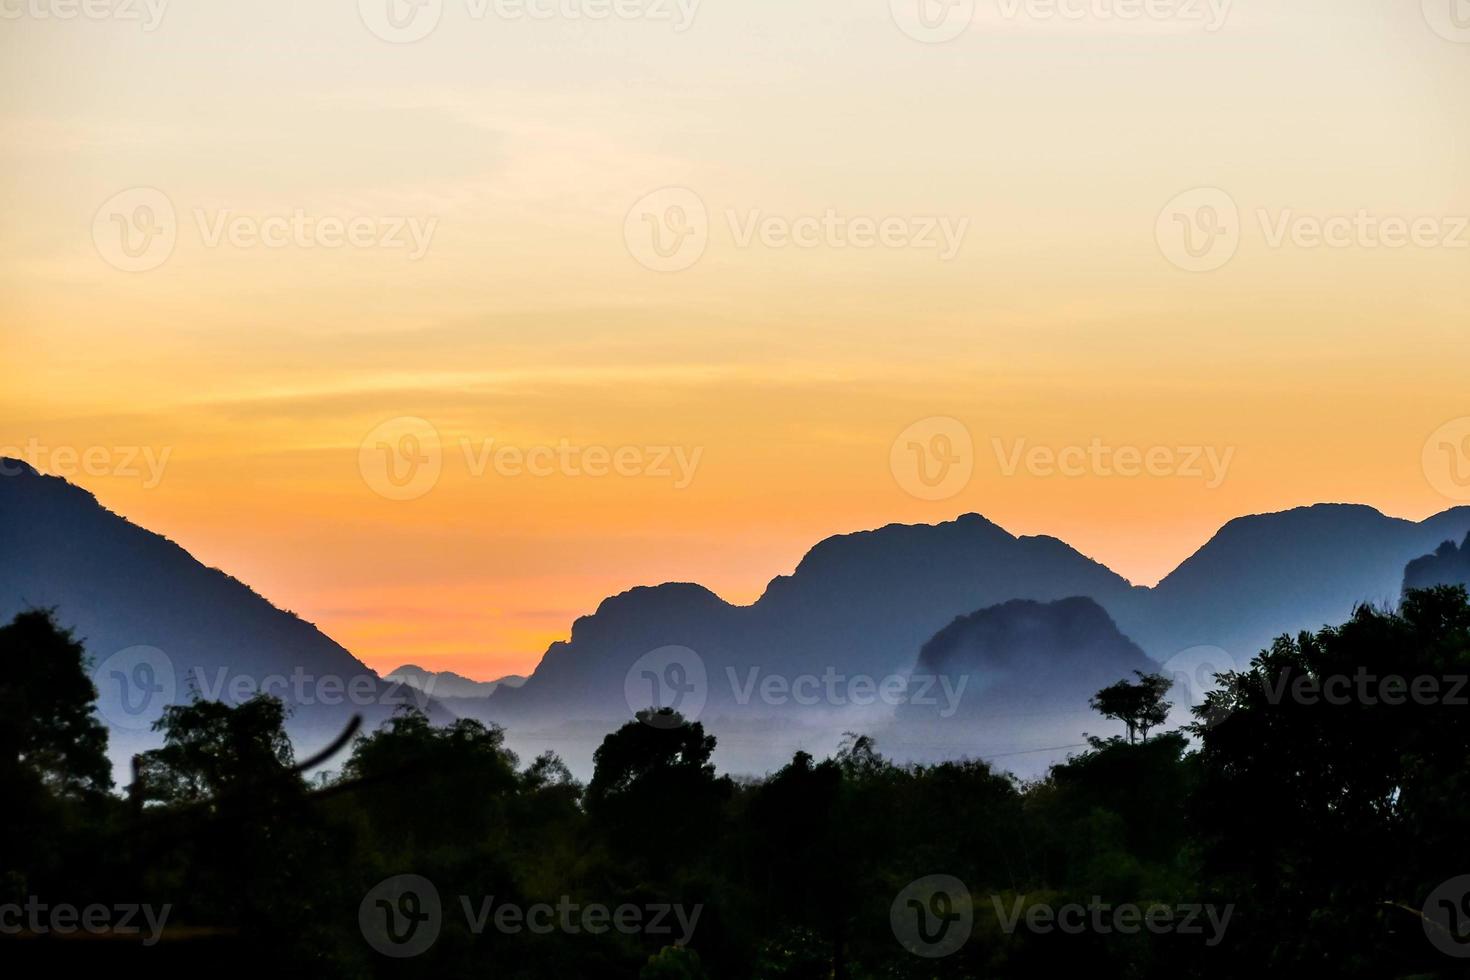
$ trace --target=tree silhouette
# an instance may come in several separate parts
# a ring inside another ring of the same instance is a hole
[[[211,799],[231,790],[255,793],[293,779],[294,752],[284,727],[286,708],[275,696],[260,694],[235,707],[219,701],[198,700],[188,705],[168,705],[153,729],[165,733],[164,747],[142,753],[135,758],[135,780],[129,792],[136,803],[191,804]]]
[[[622,853],[640,859],[656,876],[699,853],[720,825],[723,805],[734,789],[728,777],[717,777],[711,758],[717,742],[698,722],[689,722],[671,708],[640,710],[635,719],[606,737],[594,754],[594,775],[587,788],[585,805],[593,823]]]
[[[92,711],[98,693],[87,672],[85,650],[68,629],[59,628],[51,611],[31,610],[18,614],[10,624],[0,628],[0,766],[9,772],[8,781],[24,774],[64,797],[105,792],[112,787],[111,767],[106,757],[107,731]]]
[[[1125,680],[1100,690],[1091,700],[1091,707],[1105,717],[1121,721],[1126,725],[1129,744],[1134,743],[1138,734],[1146,743],[1150,729],[1165,721],[1172,704],[1164,699],[1172,684],[1171,679],[1159,674],[1145,674],[1140,671],[1134,671],[1139,680],[1135,683]]]

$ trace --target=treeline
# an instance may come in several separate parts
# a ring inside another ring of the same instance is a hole
[[[346,745],[333,775],[308,779],[284,731],[285,707],[267,696],[236,706],[204,701],[170,708],[158,725],[164,745],[137,758],[132,784],[114,788],[83,647],[44,611],[25,612],[0,632],[0,960],[37,965],[138,963],[161,974],[242,968],[326,977],[837,978],[1094,976],[1151,978],[1331,975],[1366,978],[1463,975],[1470,937],[1470,836],[1470,710],[1453,696],[1470,669],[1470,602],[1462,588],[1409,593],[1398,611],[1361,609],[1342,627],[1280,640],[1242,673],[1224,675],[1191,730],[1146,736],[1166,692],[1153,677],[1101,691],[1095,704],[1145,737],[1103,740],[1029,785],[976,760],[927,766],[893,765],[867,737],[852,736],[827,760],[803,754],[761,781],[735,781],[715,771],[715,738],[671,712],[645,712],[603,740],[586,786],[552,755],[518,761],[497,728],[466,719],[440,728],[410,710]],[[57,922],[60,907],[94,910],[94,928]],[[1348,677],[1347,698],[1320,696]]]

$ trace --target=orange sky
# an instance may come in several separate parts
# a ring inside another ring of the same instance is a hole
[[[123,515],[168,536],[320,626],[378,669],[408,661],[482,677],[525,670],[603,597],[637,584],[692,579],[745,603],[826,534],[978,511],[1017,533],[1053,533],[1137,582],[1153,583],[1232,516],[1324,500],[1353,500],[1416,519],[1463,501],[1433,453],[1470,433],[1445,424],[1470,416],[1470,233],[1455,226],[1470,210],[1470,145],[1453,101],[1470,81],[1470,45],[1439,34],[1416,2],[1236,0],[1218,32],[1182,22],[1008,18],[989,6],[953,41],[928,45],[903,33],[882,4],[702,4],[687,31],[657,22],[477,22],[451,1],[437,30],[411,45],[377,38],[349,5],[266,3],[168,8],[157,25],[20,18],[0,31],[0,350],[9,369],[0,400],[0,446],[30,447],[40,469],[67,473],[66,451],[109,450],[74,478]],[[1217,480],[1174,471],[1126,476],[1087,461],[1077,476],[1050,472],[1026,451],[1091,446],[1183,463],[1198,446],[1230,461]],[[948,430],[933,418],[958,419],[972,443],[939,500],[901,462]],[[1222,190],[1226,235],[1199,259],[1170,234],[1181,214],[1200,235]],[[420,487],[385,483],[383,453],[431,458]],[[156,481],[121,464],[134,448],[168,458]],[[1393,221],[1419,225],[1421,241],[1387,248]],[[582,471],[585,447],[606,448],[605,476]],[[1348,235],[1336,248],[1312,238],[1325,224]]]

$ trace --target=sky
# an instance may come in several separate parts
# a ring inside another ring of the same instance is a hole
[[[1470,500],[1470,128],[1470,9],[1463,0],[820,0],[422,0],[181,4],[130,0],[0,0],[0,443],[300,614],[381,671],[408,662],[483,678],[524,671],[605,597],[640,584],[693,580],[746,604],[826,535],[979,512],[1016,534],[1053,534],[1141,585],[1156,582],[1232,517],[1323,501],[1359,501],[1414,520]]]

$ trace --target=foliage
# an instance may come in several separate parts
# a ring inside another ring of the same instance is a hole
[[[716,772],[716,738],[671,710],[643,712],[603,740],[585,790],[553,754],[521,766],[499,727],[462,719],[441,727],[411,708],[355,741],[337,774],[307,783],[296,768],[281,702],[262,697],[237,705],[201,701],[168,709],[158,727],[164,745],[139,756],[128,800],[110,794],[81,646],[43,613],[27,613],[0,631],[0,652],[11,669],[0,683],[7,848],[0,855],[0,899],[43,893],[82,904],[99,895],[175,905],[172,923],[206,937],[153,949],[106,943],[107,967],[131,951],[158,972],[234,968],[348,977],[376,975],[801,980],[1086,975],[1139,978],[1332,975],[1353,978],[1452,976],[1451,961],[1426,941],[1419,912],[1432,888],[1464,870],[1456,863],[1470,832],[1470,712],[1449,697],[1470,673],[1470,598],[1459,588],[1409,593],[1398,610],[1361,609],[1343,626],[1277,641],[1244,671],[1223,676],[1190,731],[1158,734],[1168,686],[1150,674],[1099,691],[1094,707],[1128,725],[1131,737],[1098,741],[1027,786],[980,760],[899,766],[867,735],[851,734],[824,760],[804,751],[766,778],[736,783]],[[676,905],[699,913],[687,947],[666,933],[558,928],[551,934],[472,927],[463,910],[485,900],[518,906]],[[1006,925],[1011,912],[1066,906],[1216,904],[1233,912],[1222,936],[1088,930],[1078,935]],[[421,958],[385,958],[365,943],[358,908],[380,883],[407,873],[433,880],[443,905],[442,931]],[[912,883],[940,873],[964,882],[973,933],[951,956],[926,960],[903,949],[889,923],[896,897]],[[1338,690],[1336,678],[1433,678],[1438,698],[1401,697],[1398,684],[1354,686],[1342,701],[1310,694]],[[81,958],[102,944],[71,944],[61,951]]]

